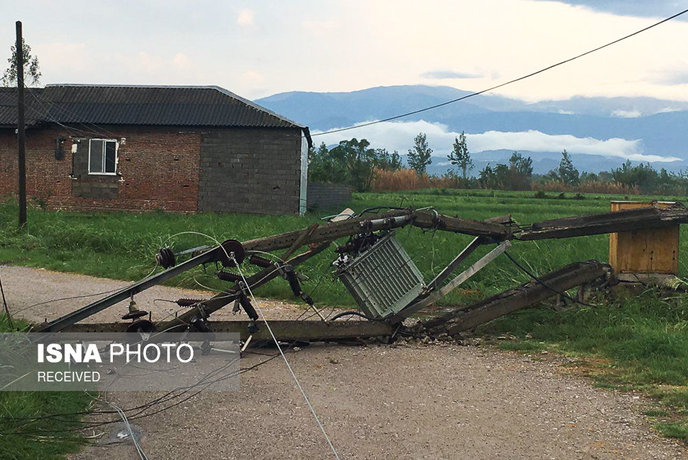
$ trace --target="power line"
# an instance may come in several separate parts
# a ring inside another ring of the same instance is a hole
[[[568,299],[573,302],[589,307],[593,307],[595,306],[581,301],[567,294],[566,292],[558,290],[552,287],[534,274],[517,261],[517,260],[506,251],[504,253],[507,257],[517,268],[525,273],[536,282],[541,285],[547,289],[560,296]]]
[[[267,320],[254,295],[242,271],[233,254],[230,258],[234,263],[254,304],[258,310],[269,333],[274,343],[285,363],[297,387],[300,391],[317,424],[334,456],[336,460],[341,459],[317,414],[310,400],[298,379],[283,351]],[[227,253],[223,246],[219,246]]]
[[[263,311],[255,297],[247,280],[239,264],[236,260],[233,253],[230,255],[221,243],[215,238],[209,235],[199,232],[181,232],[184,233],[194,233],[208,238],[216,243],[218,248],[222,249],[228,259],[233,261],[243,281],[245,287],[261,317],[271,337],[295,383],[302,395],[309,409],[313,416],[316,423],[323,435],[336,460],[341,459],[317,414],[311,402],[286,357],[284,352],[271,327]]]
[[[116,137],[113,133],[102,127],[91,123],[77,123],[85,129],[67,126],[59,121],[50,112],[60,110],[63,114],[75,116],[74,113],[50,101],[43,99],[34,92],[32,88],[25,86],[29,93],[43,109],[44,115],[43,115],[47,120],[60,126],[71,133],[76,133],[77,137],[90,137],[93,135],[100,137]],[[95,129],[89,129],[88,125],[90,125]]]
[[[688,8],[682,11],[653,24],[607,43],[590,50],[527,74],[497,85],[444,102],[398,115],[353,126],[317,133],[310,135],[313,137],[356,129],[402,118],[435,109],[486,93],[526,79],[573,61],[606,48],[627,39],[651,29],[680,16],[688,12]]]

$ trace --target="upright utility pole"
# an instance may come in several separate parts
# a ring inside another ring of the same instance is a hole
[[[24,90],[24,74],[23,70],[24,64],[22,29],[22,25],[21,21],[16,21],[16,64],[17,78],[18,100],[18,116],[17,120],[18,126],[17,130],[18,136],[18,167],[19,220],[19,227],[21,228],[25,225],[27,220],[26,199],[26,181],[25,158],[25,123]]]

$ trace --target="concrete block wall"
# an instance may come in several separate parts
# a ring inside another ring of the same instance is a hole
[[[202,136],[201,145],[200,177],[198,205],[199,211],[230,212],[260,214],[298,214],[299,209],[301,129],[233,128],[207,130]]]
[[[334,184],[309,182],[307,192],[307,207],[309,211],[329,209],[336,210],[335,208],[346,204],[350,202],[352,195],[352,188],[347,185],[341,184]]]

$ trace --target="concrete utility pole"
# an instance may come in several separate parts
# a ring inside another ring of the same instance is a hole
[[[25,157],[25,118],[24,95],[24,77],[23,66],[24,62],[23,49],[22,26],[21,21],[16,21],[16,62],[18,98],[18,113],[17,122],[18,126],[17,130],[18,138],[18,168],[19,220],[18,224],[21,229],[25,225],[27,220],[26,197],[26,180]]]

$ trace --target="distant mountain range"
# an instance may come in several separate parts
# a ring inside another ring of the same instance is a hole
[[[434,149],[438,155],[429,171],[436,173],[446,171],[446,154],[455,133],[466,132],[470,149],[478,171],[486,164],[505,160],[513,150],[532,156],[536,172],[545,172],[558,165],[562,149],[567,148],[579,170],[595,172],[617,166],[628,158],[648,161],[656,168],[664,168],[675,171],[688,168],[688,102],[663,100],[646,97],[575,97],[570,99],[530,103],[495,95],[482,95],[407,117],[385,127],[396,132],[405,125],[416,127],[419,120],[443,126],[436,128],[447,134],[449,141]],[[382,119],[461,97],[470,93],[450,87],[413,85],[370,88],[358,91],[325,93],[303,92],[287,92],[256,100],[259,104],[309,127],[314,132],[349,126],[366,121]],[[378,127],[377,136],[390,145],[378,145],[393,150],[397,144],[402,155],[412,144],[412,133],[405,134],[403,139],[391,138]],[[353,137],[366,137],[364,128],[327,137],[328,144]],[[476,149],[471,147],[472,140],[486,147]],[[375,144],[372,133],[368,139]]]

